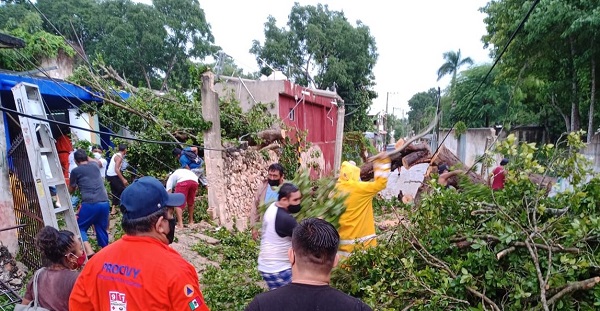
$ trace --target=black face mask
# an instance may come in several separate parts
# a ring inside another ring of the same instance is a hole
[[[280,180],[276,180],[268,179],[268,184],[272,187],[274,187],[279,186],[280,182]]]
[[[169,243],[167,244],[172,244],[174,240],[174,236],[176,223],[176,219],[174,218],[170,219],[168,219],[170,232],[169,230],[169,232],[166,236],[168,240]]]
[[[288,211],[291,213],[298,213],[301,209],[302,208],[301,204],[296,204],[298,205],[289,205],[288,207]]]

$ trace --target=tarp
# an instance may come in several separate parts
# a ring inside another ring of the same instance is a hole
[[[73,105],[80,106],[85,103],[97,102],[101,102],[101,99],[91,94],[87,90],[82,87],[66,81],[58,79],[51,79],[47,78],[26,76],[11,72],[0,72],[0,94],[5,107],[10,107],[14,101],[12,94],[11,88],[21,82],[31,83],[37,85],[46,104],[50,110],[61,110],[73,108]],[[119,95],[124,99],[128,98],[129,94],[125,92],[119,92]]]

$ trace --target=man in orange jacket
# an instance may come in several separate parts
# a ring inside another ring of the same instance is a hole
[[[380,153],[373,162],[374,176],[374,181],[366,182],[360,181],[360,168],[350,162],[344,161],[340,169],[340,174],[336,187],[339,192],[348,195],[345,201],[346,210],[340,217],[339,223],[340,245],[338,253],[341,257],[348,257],[353,250],[358,246],[368,247],[377,245],[372,200],[379,192],[386,188],[389,174],[390,174],[390,160],[386,153]]]
[[[122,227],[126,235],[93,256],[85,266],[75,284],[69,300],[69,311],[138,310],[174,310],[208,311],[199,284],[198,276],[194,267],[183,259],[180,254],[167,245],[173,242],[176,220],[173,216],[175,206],[181,206],[185,201],[185,196],[179,193],[171,194],[167,192],[161,182],[152,177],[142,177],[125,189],[121,195]]]

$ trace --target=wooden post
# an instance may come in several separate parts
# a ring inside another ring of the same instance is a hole
[[[345,111],[345,107],[341,104],[338,106],[337,117],[336,138],[334,150],[334,164],[333,171],[335,176],[337,176],[339,170],[341,165],[342,155],[342,150],[344,135],[343,131],[344,129]]]
[[[202,100],[202,114],[205,121],[212,123],[212,127],[204,132],[204,151],[206,171],[208,182],[208,214],[221,225],[225,225],[227,222],[226,200],[224,190],[226,187],[223,175],[224,162],[222,154],[223,150],[221,139],[220,112],[218,95],[214,89],[214,74],[211,72],[206,72],[201,76],[202,84],[201,88]]]
[[[0,229],[12,227],[16,225],[16,220],[15,216],[13,198],[9,178],[8,156],[7,151],[5,124],[5,113],[1,113],[0,116]],[[16,254],[18,249],[18,241],[17,230],[7,230],[5,231],[0,231],[0,242],[7,247],[11,254]]]

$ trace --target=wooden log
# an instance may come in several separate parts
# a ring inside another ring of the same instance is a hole
[[[443,145],[441,145],[435,155],[431,160],[431,166],[439,166],[443,164],[447,165],[449,168],[456,169],[466,170],[468,169],[460,160],[455,154]],[[468,171],[467,176],[472,183],[486,184],[486,180],[474,171]],[[456,187],[458,175],[449,179],[449,184]]]
[[[430,159],[431,154],[430,154],[429,150],[425,150],[421,151],[418,151],[408,154],[402,158],[402,163],[404,168],[409,169],[415,164],[419,163],[423,163],[424,158],[425,159]]]
[[[413,144],[404,147],[402,151],[394,153],[389,153],[391,162],[391,169],[392,171],[403,165],[402,161],[403,157],[409,154],[416,152],[426,151],[426,155],[424,157],[431,157],[429,145],[421,142],[420,144]],[[366,181],[372,180],[374,176],[373,167],[373,162],[366,162],[361,166],[361,170],[360,177],[361,175],[361,180]]]
[[[256,140],[251,135],[247,138],[249,146],[257,146],[257,145],[261,148],[269,145],[277,141],[282,142],[286,138],[286,134],[285,130],[281,129],[267,129],[256,133]]]

